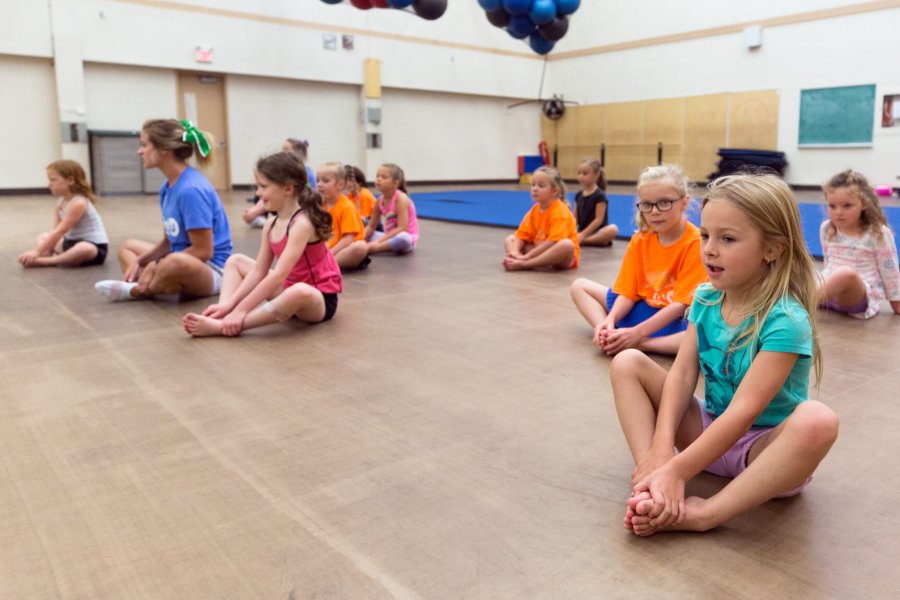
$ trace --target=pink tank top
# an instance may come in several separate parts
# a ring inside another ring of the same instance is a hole
[[[385,217],[385,231],[390,232],[398,227],[398,221],[396,211],[396,201],[400,191],[398,188],[393,195],[388,206],[385,206],[385,201],[383,195],[379,201],[379,208]],[[408,220],[406,232],[411,236],[413,242],[415,243],[419,236],[415,207],[411,199],[408,208]]]
[[[297,283],[305,283],[314,287],[323,293],[340,293],[342,289],[342,278],[340,270],[331,252],[323,241],[307,243],[303,252],[289,274],[284,283],[285,289]],[[289,222],[284,236],[277,243],[269,239],[270,248],[275,256],[280,258],[287,244],[290,228],[295,218],[304,209],[299,209],[292,216]]]

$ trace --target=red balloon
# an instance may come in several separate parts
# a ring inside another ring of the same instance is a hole
[[[387,2],[386,0],[371,0],[372,5],[377,8],[390,8],[390,6]]]
[[[362,10],[367,10],[373,8],[372,0],[351,0],[351,4],[355,7]]]

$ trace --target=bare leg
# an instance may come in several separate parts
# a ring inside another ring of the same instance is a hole
[[[337,253],[335,258],[339,266],[342,270],[349,270],[356,269],[365,258],[368,252],[368,248],[366,243],[360,240],[354,242]]]
[[[581,314],[594,330],[606,317],[608,313],[607,299],[608,287],[585,278],[579,278],[570,285],[570,294],[573,302]]]
[[[135,263],[140,255],[151,250],[156,245],[142,240],[129,239],[120,246],[117,253],[117,257],[123,274],[127,271],[130,266]]]
[[[599,229],[589,236],[584,239],[581,243],[582,246],[607,246],[615,239],[619,232],[618,227],[614,224],[610,224]]]
[[[680,332],[671,335],[652,338],[648,338],[639,344],[639,349],[643,351],[659,354],[673,355],[677,354],[680,345],[687,332]]]
[[[175,252],[167,255],[160,261],[150,283],[148,297],[160,295],[179,295],[183,297],[196,298],[205,297],[211,295],[214,283],[214,275],[211,268],[205,263],[194,257],[183,252]]]
[[[34,264],[37,266],[76,266],[92,260],[96,257],[98,252],[97,247],[90,243],[86,242],[79,242],[70,248],[58,254],[54,254],[47,256],[43,256],[36,259]]]
[[[718,493],[708,499],[693,497],[686,499],[685,519],[671,529],[701,531],[711,529],[775,497],[795,489],[811,476],[836,439],[839,427],[838,418],[832,410],[818,401],[810,400],[798,405],[787,419],[755,443],[748,456],[749,467]],[[635,517],[632,521],[635,532],[639,535],[650,535],[658,531],[647,517]]]
[[[541,268],[566,269],[570,267],[575,255],[575,245],[568,239],[564,239],[557,242],[552,246],[537,256],[529,259],[521,260],[512,260],[504,261],[504,267],[510,271],[539,269]]]
[[[829,300],[836,303],[842,307],[852,307],[862,302],[866,297],[867,293],[864,281],[856,272],[847,267],[842,267],[837,269],[825,279],[824,286],[822,290],[825,300]]]
[[[225,264],[223,271],[223,278],[219,298],[219,303],[224,303],[228,301],[255,265],[255,260],[243,254],[233,254],[228,259]]]
[[[254,309],[246,316],[243,326],[244,331],[287,320],[294,316],[305,322],[312,323],[320,322],[325,317],[325,302],[322,293],[307,284],[299,283],[292,286],[267,303]],[[222,320],[191,313],[185,316],[183,320],[186,331],[196,337],[221,335]]]

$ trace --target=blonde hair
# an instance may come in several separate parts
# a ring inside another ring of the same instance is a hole
[[[330,161],[323,164],[319,166],[318,170],[328,170],[332,172],[335,176],[337,180],[344,181],[346,182],[347,176],[345,167],[342,163],[334,161]]]
[[[879,241],[883,240],[883,227],[890,227],[881,207],[877,196],[865,176],[849,168],[833,176],[821,187],[826,195],[840,189],[851,189],[863,203],[863,209],[860,215],[860,219],[864,231],[868,231],[875,235]],[[837,233],[837,229],[829,220],[825,232],[826,239],[832,240]]]
[[[558,192],[558,197],[564,202],[568,204],[568,201],[566,197],[566,186],[559,171],[553,167],[545,165],[540,167],[534,171],[534,175],[541,173],[549,178],[553,187],[557,188]]]
[[[194,153],[194,145],[183,140],[186,129],[177,119],[152,119],[146,121],[142,127],[142,131],[146,134],[149,141],[157,150],[172,151],[175,158],[180,161],[187,161]],[[212,162],[214,139],[209,132],[201,131],[209,145],[210,151],[205,158],[198,150],[196,157],[197,163],[202,166],[210,166]]]
[[[54,171],[61,177],[67,179],[71,178],[73,182],[70,189],[74,194],[78,194],[84,196],[89,199],[91,203],[96,204],[96,196],[87,181],[86,175],[84,170],[78,162],[71,160],[58,160],[49,164],[45,169]]]
[[[645,168],[639,177],[636,188],[638,192],[644,187],[653,184],[663,184],[672,187],[678,194],[680,198],[690,197],[693,190],[689,179],[678,165],[670,164],[663,164]],[[639,210],[636,210],[636,222],[639,230],[645,232],[651,229],[644,216]]]
[[[813,357],[817,387],[821,379],[823,366],[816,316],[819,301],[818,284],[819,275],[812,258],[807,250],[797,202],[791,190],[784,181],[773,175],[731,175],[711,182],[701,204],[705,207],[711,201],[727,202],[741,212],[762,235],[765,243],[770,248],[781,248],[781,254],[769,263],[766,276],[753,290],[751,297],[747,299],[746,309],[751,321],[735,340],[728,352],[732,352],[757,340],[768,313],[788,295],[800,303],[808,315],[812,333]],[[724,298],[723,293],[716,303],[721,303]]]
[[[597,181],[597,187],[606,192],[607,184],[605,173],[601,163],[598,159],[591,157],[585,157],[580,163],[580,165],[586,165],[598,176]]]

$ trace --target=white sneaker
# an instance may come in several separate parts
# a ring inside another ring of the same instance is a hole
[[[137,286],[136,282],[127,282],[119,280],[104,280],[96,283],[94,288],[112,302],[133,300],[137,298],[131,295],[131,291]]]
[[[258,216],[251,221],[248,225],[252,228],[262,228],[266,222],[266,218],[263,216]]]

